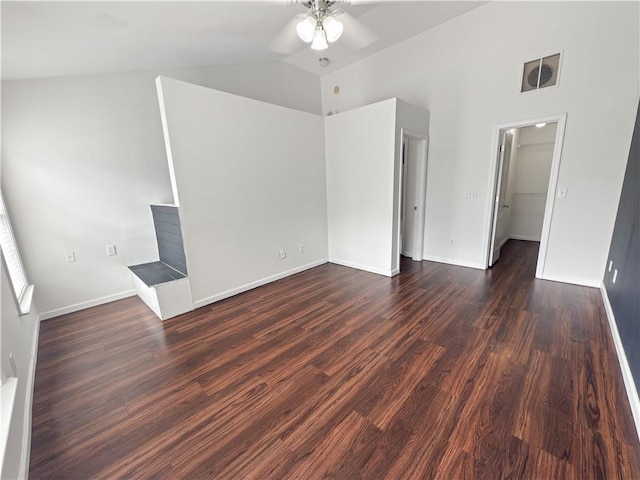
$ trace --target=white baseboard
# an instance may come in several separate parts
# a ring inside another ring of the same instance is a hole
[[[373,267],[366,265],[361,264],[336,258],[329,258],[329,262],[335,264],[369,272],[385,276],[390,277],[394,276],[393,270],[382,269],[377,267]]]
[[[509,238],[510,239],[527,241],[531,241],[540,242],[541,240],[542,239],[538,236],[539,237],[532,236],[514,235],[510,235]]]
[[[30,352],[30,362],[27,380],[27,388],[25,398],[25,409],[23,423],[23,440],[20,464],[20,471],[19,478],[28,479],[31,446],[32,430],[32,410],[36,368],[37,362],[38,346],[40,326],[40,316],[36,320],[36,325]]]
[[[546,280],[576,285],[596,288],[600,288],[600,282],[586,279],[578,277],[566,276],[562,275],[546,274],[543,273],[541,279]]]
[[[619,333],[612,308],[608,296],[605,285],[601,281],[600,288],[608,320],[623,378],[634,420],[638,437],[640,440],[640,400],[624,349]]]
[[[479,263],[466,261],[455,259],[440,257],[435,256],[425,255],[423,260],[447,264],[464,267],[485,270],[486,268],[485,266]]]
[[[322,265],[327,263],[328,259],[323,259],[283,272],[240,286],[200,300],[195,300],[193,304],[194,308],[199,308],[233,296],[261,286],[306,270]]]
[[[93,307],[136,295],[136,291],[133,289],[106,296],[91,300],[60,308],[44,312],[40,314],[40,320],[47,320],[59,316],[71,313]]]

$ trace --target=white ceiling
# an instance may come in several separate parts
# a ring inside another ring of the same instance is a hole
[[[264,0],[260,1],[145,2],[87,1],[55,2],[1,1],[2,79],[32,78],[160,69],[278,61],[285,61],[317,75],[323,74],[351,63],[459,15],[486,2],[444,1],[394,1],[340,5],[340,9],[345,10],[376,34],[376,41],[367,47],[354,51],[352,42],[355,29],[346,23],[343,37],[323,52],[315,52],[295,37],[293,17],[306,11],[304,7],[286,0]],[[269,46],[282,30],[298,43],[299,51],[290,55],[274,52]],[[318,58],[327,56],[331,62],[325,69],[318,66]]]

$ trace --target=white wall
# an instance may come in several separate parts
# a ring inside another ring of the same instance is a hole
[[[35,294],[43,319],[135,293],[126,265],[152,261],[157,255],[149,204],[170,202],[172,197],[154,80],[160,71],[2,82],[2,188],[29,279],[37,286]],[[311,112],[320,112],[318,78],[289,65],[277,63],[170,71],[171,76]],[[118,256],[106,257],[105,244],[117,244]],[[77,263],[66,263],[64,253],[74,251]]]
[[[512,165],[516,170],[512,195],[510,203],[511,217],[509,232],[511,238],[534,241],[540,241],[545,211],[557,125],[557,123],[550,123],[543,127],[525,127],[518,129],[519,135],[519,141],[514,143],[516,154]]]
[[[170,151],[175,190],[173,195],[179,202],[188,272],[195,307],[201,306],[277,278],[327,261],[327,225],[323,122],[320,116],[246,98],[167,78],[161,77],[159,81],[159,93]],[[280,249],[287,251],[287,258],[283,260],[277,255]],[[299,244],[304,244],[304,252],[299,251]]]
[[[331,262],[346,265],[389,276],[392,272],[393,223],[394,164],[396,145],[396,98],[324,118],[325,136],[329,256]]]
[[[431,112],[425,255],[482,268],[489,233],[491,169],[494,159],[493,145],[495,125],[569,112],[558,185],[569,188],[569,196],[561,202],[557,202],[551,226],[545,273],[550,277],[598,285],[604,266],[616,211],[639,93],[638,89],[640,40],[638,19],[640,5],[636,2],[492,2],[349,66],[321,78],[323,111],[335,110],[344,111],[393,96],[398,96]],[[527,94],[519,94],[522,62],[561,50],[564,54],[559,86]],[[477,200],[464,199],[464,192],[476,189],[479,193]],[[458,239],[455,247],[448,246],[450,237]],[[334,86],[340,86],[340,94],[333,94]]]
[[[7,479],[27,478],[31,435],[31,413],[33,386],[37,349],[37,343],[39,324],[39,316],[33,305],[30,314],[18,316],[18,310],[4,262],[0,258],[0,287],[1,291],[0,306],[1,369],[3,378],[13,377],[13,370],[9,363],[9,354],[13,353],[17,371],[18,384],[13,413],[11,420],[7,448],[0,474],[0,478]],[[3,413],[6,406],[2,405]]]
[[[397,274],[399,270],[400,215],[402,135],[402,128],[427,136],[429,114],[396,98],[392,98],[356,109],[325,117],[325,142],[329,243],[329,258],[331,262],[390,276]]]
[[[516,193],[546,193],[548,189],[549,177],[553,155],[553,149],[556,136],[557,123],[550,123],[541,128],[533,126],[520,128],[520,135],[517,147],[518,152],[517,163],[517,168],[514,189]]]
[[[321,114],[321,105],[320,82],[319,78],[305,71],[284,62],[268,62],[253,64],[231,65],[219,67],[208,67],[199,69],[177,70],[166,71],[161,74],[211,88],[311,113]]]

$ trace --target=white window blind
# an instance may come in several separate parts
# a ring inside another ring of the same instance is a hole
[[[28,284],[24,270],[13,234],[2,194],[0,192],[0,245],[5,261],[16,298],[21,305],[28,289]]]

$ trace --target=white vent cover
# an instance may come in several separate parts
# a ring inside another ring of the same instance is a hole
[[[558,76],[560,63],[560,53],[529,61],[524,64],[521,88],[521,92],[526,92],[556,85],[558,80]]]

